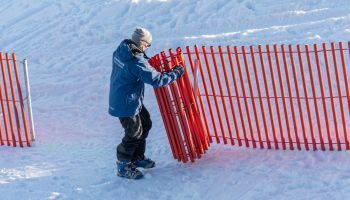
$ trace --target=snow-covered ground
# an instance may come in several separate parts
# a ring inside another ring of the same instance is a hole
[[[277,43],[307,43],[337,41],[348,41],[350,37],[350,0],[270,0],[266,1],[250,0],[182,0],[73,0],[54,1],[50,0],[18,0],[14,1],[0,0],[0,51],[16,52],[19,58],[28,58],[29,62],[34,114],[37,136],[37,140],[32,148],[0,147],[0,199],[195,199],[348,199],[350,195],[350,152],[322,152],[258,150],[219,145],[213,145],[207,154],[195,163],[181,164],[173,159],[152,87],[147,87],[145,104],[151,112],[154,124],[148,142],[147,155],[157,161],[157,168],[143,171],[146,177],[140,181],[125,180],[116,176],[115,157],[115,148],[124,134],[118,120],[109,116],[107,111],[112,52],[122,39],[130,37],[132,30],[137,26],[147,27],[153,34],[154,41],[148,54],[152,55],[168,48],[195,44],[202,45],[236,44],[241,45]]]

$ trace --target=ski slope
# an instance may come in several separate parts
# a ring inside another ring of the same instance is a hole
[[[206,155],[195,163],[183,164],[173,160],[161,117],[153,90],[150,86],[146,87],[145,105],[151,112],[153,126],[148,141],[146,154],[157,162],[157,168],[143,171],[145,178],[139,181],[125,180],[116,176],[115,149],[124,134],[118,119],[109,116],[107,112],[108,104],[109,78],[111,70],[112,53],[123,38],[129,38],[134,28],[140,26],[148,28],[153,34],[154,43],[147,53],[151,56],[165,49],[189,45],[216,45],[287,44],[350,41],[350,0],[270,0],[266,1],[250,0],[102,0],[53,1],[49,0],[22,0],[12,1],[0,0],[0,51],[16,52],[19,59],[27,58],[29,62],[34,117],[37,134],[37,140],[32,148],[0,147],[0,199],[85,199],[263,199],[347,199],[350,195],[350,152],[310,152],[263,150],[250,149],[219,145],[213,145]]]

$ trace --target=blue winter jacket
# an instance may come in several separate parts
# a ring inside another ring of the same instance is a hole
[[[145,86],[144,83],[150,84],[154,87],[159,87],[167,85],[171,83],[177,79],[177,75],[174,71],[167,73],[160,73],[150,66],[144,53],[140,51],[134,51],[132,40],[123,40],[113,54],[113,60],[112,71],[110,81],[109,108],[109,114],[116,117],[126,117],[133,116],[139,113],[143,103]]]

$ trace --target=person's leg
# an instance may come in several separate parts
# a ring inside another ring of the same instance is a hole
[[[117,175],[121,177],[132,179],[139,179],[143,177],[142,173],[138,170],[132,161],[135,152],[138,147],[142,133],[142,128],[140,116],[136,115],[131,117],[119,118],[122,125],[125,131],[125,134],[123,138],[121,143],[117,146],[117,156],[118,162],[117,160],[118,171]]]
[[[142,132],[138,147],[136,148],[133,159],[135,160],[139,159],[143,159],[146,157],[144,156],[146,145],[146,139],[148,136],[149,132],[152,127],[152,123],[149,112],[148,111],[145,107],[146,106],[143,106],[139,114],[141,121],[142,128]]]
[[[140,115],[141,122],[142,126],[142,130],[143,130],[139,145],[135,152],[134,157],[132,162],[133,162],[136,167],[148,168],[152,168],[155,167],[155,163],[154,161],[150,159],[145,157],[144,152],[145,154],[146,143],[146,139],[150,130],[152,126],[152,122],[150,118],[150,115],[146,108],[143,106],[141,111],[139,115]]]
[[[142,133],[143,133],[141,121],[139,114],[134,116],[130,117],[123,117],[119,118],[123,128],[124,128],[125,134],[123,138],[121,143],[117,146],[117,159],[120,161],[131,161],[133,158],[136,150],[140,144],[140,142],[142,139]]]

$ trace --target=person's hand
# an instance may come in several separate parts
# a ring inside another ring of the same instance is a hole
[[[181,65],[177,66],[173,69],[173,71],[176,75],[177,79],[181,77],[185,72],[185,71],[184,67],[180,64]]]

